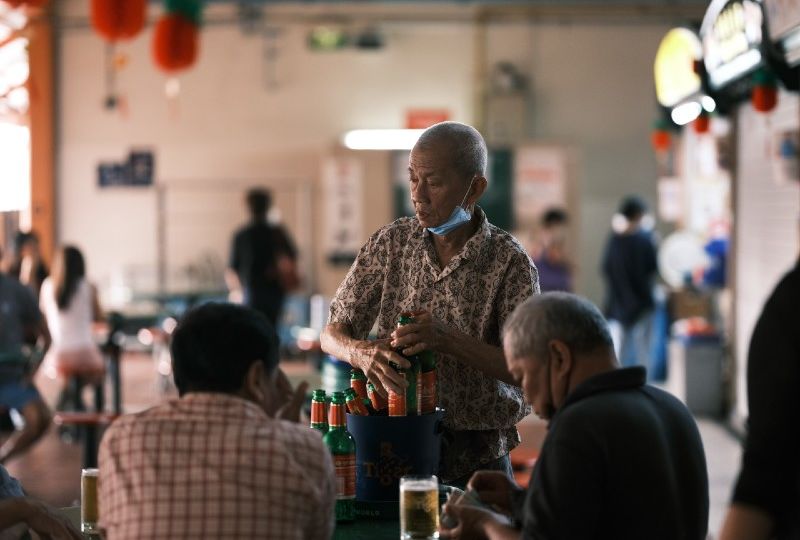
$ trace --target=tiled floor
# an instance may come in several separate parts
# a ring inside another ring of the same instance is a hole
[[[69,506],[78,502],[81,455],[79,446],[63,443],[58,437],[55,429],[51,429],[42,442],[25,455],[9,464],[9,471],[19,479],[30,494],[56,506]],[[698,422],[705,447],[708,465],[711,502],[709,528],[709,538],[715,538],[722,522],[733,482],[738,471],[740,455],[739,443],[722,427],[713,421],[701,419]],[[123,395],[126,412],[141,410],[159,401],[161,396],[156,380],[156,369],[153,360],[147,355],[127,354],[123,360]],[[528,417],[520,426],[524,450],[530,451],[538,448],[546,432],[544,424],[534,417]],[[290,363],[285,368],[293,381],[309,378],[312,385],[318,385],[319,377],[302,364]],[[58,384],[40,374],[37,383],[47,402],[53,403],[58,390]]]

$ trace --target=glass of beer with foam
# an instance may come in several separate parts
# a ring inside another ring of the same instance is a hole
[[[419,476],[403,476],[400,481],[400,522],[401,538],[405,540],[418,539],[434,539],[439,538],[439,492],[438,479],[435,475]]]

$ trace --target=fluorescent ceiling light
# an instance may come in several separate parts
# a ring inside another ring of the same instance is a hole
[[[671,114],[672,120],[678,125],[683,126],[696,119],[702,111],[702,107],[698,102],[690,101],[674,108]]]
[[[701,98],[701,102],[703,109],[710,113],[714,111],[716,107],[715,100],[709,96],[704,96]]]
[[[424,130],[422,129],[361,129],[349,131],[343,136],[343,143],[347,148],[357,150],[411,150],[418,139]]]

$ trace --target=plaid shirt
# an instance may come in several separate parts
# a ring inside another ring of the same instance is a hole
[[[490,345],[501,347],[501,328],[515,307],[539,291],[537,270],[524,250],[512,236],[488,222],[482,210],[476,207],[482,222],[478,230],[444,269],[440,268],[430,232],[423,228],[416,218],[401,218],[377,231],[362,248],[331,303],[329,322],[350,324],[355,338],[364,340],[377,320],[377,337],[386,339],[395,327],[398,315],[404,311],[426,310],[443,323]],[[438,355],[438,405],[446,410],[439,475],[445,481],[454,480],[507,453],[520,442],[515,424],[531,411],[524,403],[521,389],[497,380],[451,356]]]
[[[100,524],[109,540],[202,538],[217,539],[329,539],[334,523],[335,482],[332,460],[318,432],[307,427],[268,417],[257,405],[234,396],[214,393],[191,393],[138,414],[122,417],[111,425],[102,441],[99,456],[99,482]]]

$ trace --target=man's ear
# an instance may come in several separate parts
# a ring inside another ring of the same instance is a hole
[[[261,360],[257,360],[252,362],[245,375],[244,388],[245,393],[250,399],[259,403],[264,403],[266,396],[265,397],[262,381],[265,376],[265,369],[264,364]]]
[[[570,372],[573,362],[573,358],[569,348],[562,340],[552,339],[548,344],[548,352],[552,360],[551,368],[552,372],[559,376],[564,376]]]
[[[488,183],[487,179],[483,176],[476,176],[472,183],[472,188],[470,194],[467,199],[467,206],[471,207],[475,205],[486,190]]]

